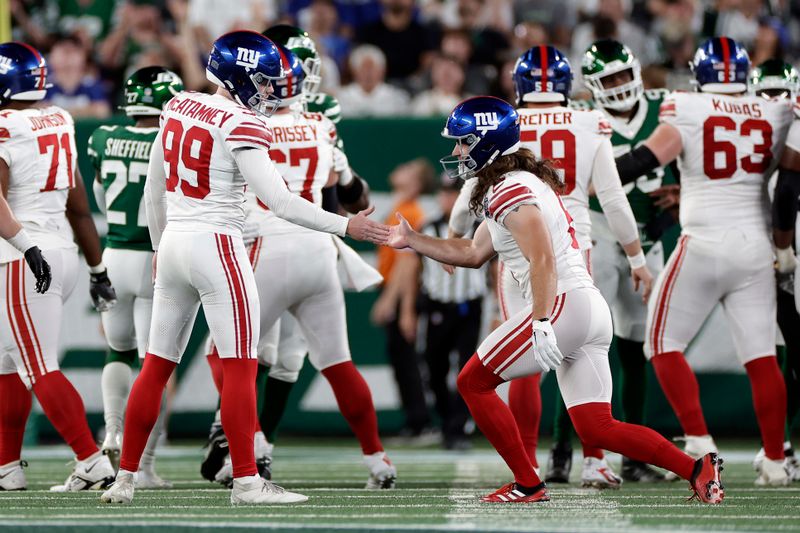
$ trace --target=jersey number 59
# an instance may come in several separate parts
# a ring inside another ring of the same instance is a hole
[[[554,167],[563,171],[564,190],[561,194],[568,195],[575,189],[576,181],[576,150],[575,137],[573,133],[567,130],[561,129],[552,129],[546,131],[538,140],[538,131],[534,130],[523,130],[520,134],[520,140],[522,143],[539,141],[540,145],[540,157],[545,160],[551,160]],[[555,143],[562,143],[562,154],[559,158],[555,156]]]

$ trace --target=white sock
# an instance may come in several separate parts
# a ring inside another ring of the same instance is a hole
[[[130,366],[123,362],[115,361],[107,364],[102,368],[101,385],[106,433],[122,433],[123,419],[128,396],[130,391],[132,371]]]
[[[267,440],[263,431],[257,431],[254,436],[254,449],[256,457],[262,457],[268,454],[269,446]]]
[[[164,391],[161,404],[161,410],[157,420],[146,443],[140,462],[139,470],[153,471],[155,460],[155,451],[162,432],[164,431],[164,426],[166,414],[166,391]]]

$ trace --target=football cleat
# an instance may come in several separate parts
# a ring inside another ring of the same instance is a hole
[[[718,454],[718,450],[714,441],[710,435],[696,436],[687,436],[677,437],[672,440],[677,441],[685,441],[684,453],[695,459],[699,459],[710,453]],[[667,472],[665,476],[665,480],[670,481],[675,481],[680,478],[673,472]]]
[[[287,491],[281,487],[276,485],[269,481],[265,480],[257,475],[244,478],[238,478],[233,481],[233,486],[230,499],[232,505],[247,504],[280,504],[301,503],[308,500],[307,496]]]
[[[545,483],[568,483],[572,464],[572,447],[568,444],[563,445],[556,442],[550,450],[545,478]]]
[[[107,456],[116,474],[117,470],[118,472],[121,453],[122,434],[115,432],[107,432],[101,447],[103,454]]]
[[[643,462],[633,460],[623,456],[622,463],[621,476],[624,481],[650,483],[665,481],[665,475],[651,466]]]
[[[217,472],[214,478],[214,481],[228,488],[233,488],[233,475],[232,462],[229,455],[225,457],[222,468]]]
[[[135,484],[133,473],[123,471],[118,474],[117,478],[111,486],[101,495],[100,500],[103,503],[107,503],[130,504],[133,500]]]
[[[173,487],[172,483],[160,477],[152,468],[140,469],[134,476],[134,484],[137,489],[169,489]]]
[[[800,480],[800,462],[797,458],[790,442],[788,440],[784,445],[785,462],[784,466],[791,481],[795,482]],[[765,452],[762,446],[753,461],[753,468],[760,473],[762,464],[765,458]]]
[[[528,503],[545,502],[550,500],[549,496],[546,490],[544,482],[534,488],[532,494],[527,494],[518,488],[516,482],[512,482],[505,485],[496,491],[488,495],[481,497],[480,501],[486,503]]]
[[[722,465],[723,461],[716,453],[709,453],[696,461],[695,470],[690,481],[690,489],[693,493],[689,500],[696,498],[704,503],[715,504],[721,503],[724,497],[724,488],[721,482],[721,477],[720,473],[723,469]]]
[[[203,459],[200,472],[203,478],[211,481],[215,481],[215,476],[223,466],[225,459],[228,454],[228,442],[221,425],[212,425],[206,448],[206,452]]]
[[[272,477],[272,457],[274,448],[274,444],[266,443],[261,447],[257,440],[256,445],[256,465],[260,476],[269,481]]]
[[[397,473],[396,469],[389,459],[385,452],[381,451],[374,454],[364,456],[364,462],[370,472],[365,489],[394,489],[396,483]]]
[[[759,474],[755,481],[755,485],[763,487],[768,486],[785,486],[789,484],[791,480],[786,467],[786,460],[780,461],[771,460],[765,457],[760,465]]]
[[[607,462],[605,458],[601,459],[593,457],[584,458],[581,477],[582,487],[590,487],[600,489],[619,489],[623,481],[613,470]]]
[[[115,472],[107,456],[99,451],[83,461],[77,461],[74,469],[63,485],[51,486],[50,491],[57,492],[73,492],[87,490],[105,489],[111,485],[115,477]]]
[[[22,467],[27,467],[27,462],[19,460],[0,466],[0,491],[18,491],[27,489],[27,481]]]

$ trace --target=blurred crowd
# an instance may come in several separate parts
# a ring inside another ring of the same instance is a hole
[[[699,39],[713,35],[727,35],[748,46],[754,65],[769,57],[782,57],[790,61],[800,56],[800,0],[235,0],[10,0],[14,36],[45,51],[54,81],[48,98],[71,111],[77,117],[107,117],[119,104],[121,81],[137,68],[161,64],[179,72],[190,90],[205,88],[204,64],[213,38],[232,29],[262,30],[281,21],[306,28],[319,46],[323,59],[323,89],[340,97],[344,116],[445,115],[462,98],[475,94],[491,94],[508,99],[514,96],[509,73],[518,54],[537,44],[553,44],[568,54],[578,77],[582,53],[595,38],[613,37],[626,43],[641,60],[646,87],[687,88],[688,63]],[[575,83],[576,98],[581,98],[581,83]]]

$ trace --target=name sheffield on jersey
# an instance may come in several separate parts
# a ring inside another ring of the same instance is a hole
[[[104,152],[105,157],[112,157],[134,159],[138,160],[149,161],[152,142],[113,138],[106,139],[106,144]]]

